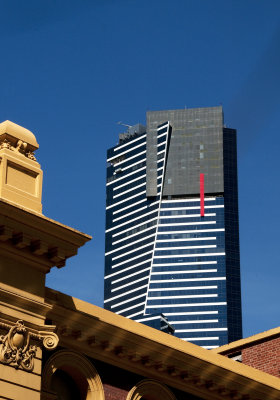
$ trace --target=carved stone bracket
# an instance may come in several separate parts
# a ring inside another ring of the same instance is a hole
[[[43,345],[47,350],[51,350],[55,349],[59,341],[58,337],[54,332],[46,331],[39,331],[36,333],[29,331],[24,325],[23,321],[19,320],[13,326],[1,322],[0,327],[10,330],[6,335],[0,335],[0,363],[8,364],[16,368],[23,367],[21,368],[27,371],[32,371],[34,367],[34,358],[36,354],[37,348],[36,346],[30,344],[30,339],[32,338],[36,340],[42,341]]]

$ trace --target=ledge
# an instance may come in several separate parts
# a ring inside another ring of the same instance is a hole
[[[9,251],[18,256],[22,255],[27,258],[33,258],[36,264],[39,260],[45,265],[46,274],[52,266],[64,267],[66,259],[77,254],[78,248],[82,246],[92,238],[88,235],[48,218],[38,213],[32,212],[14,205],[6,200],[0,199],[0,247],[2,251]]]

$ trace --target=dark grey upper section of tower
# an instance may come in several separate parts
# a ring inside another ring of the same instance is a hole
[[[158,126],[163,123],[169,121],[171,128],[170,142],[167,148],[167,154],[165,167],[163,196],[181,196],[196,195],[200,193],[200,174],[203,173],[205,182],[204,189],[204,194],[219,194],[224,192],[223,153],[223,139],[224,131],[222,106],[217,107],[175,110],[157,111],[147,111],[147,197],[156,196],[157,192],[157,130]]]

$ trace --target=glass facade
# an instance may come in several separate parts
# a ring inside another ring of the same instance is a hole
[[[173,327],[177,337],[209,349],[222,345],[242,337],[238,219],[237,170],[236,153],[236,131],[223,127],[222,107],[201,109],[149,112],[147,116],[148,125],[146,130],[141,126],[132,127],[126,135],[122,135],[118,145],[108,150],[107,159],[106,247],[105,254],[105,285],[104,306],[113,312],[171,333]],[[205,174],[204,212],[201,211],[201,188],[198,181],[201,173]]]

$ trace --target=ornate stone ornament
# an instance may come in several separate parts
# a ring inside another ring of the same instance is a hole
[[[46,331],[39,331],[38,334],[28,331],[22,320],[18,320],[14,326],[9,325],[4,323],[0,323],[1,327],[10,329],[9,330],[8,334],[0,336],[0,363],[8,364],[16,368],[23,367],[21,368],[27,371],[32,371],[34,367],[34,358],[36,354],[37,348],[36,346],[30,344],[30,338],[42,341],[44,346],[47,350],[51,350],[55,349],[59,341],[58,337],[54,332]]]
[[[17,368],[21,366],[24,370],[28,371],[32,371],[34,367],[34,357],[36,353],[36,346],[30,345],[30,335],[23,323],[20,319],[15,325],[16,326],[11,327],[7,335],[3,336],[4,335],[0,336],[0,362],[5,364],[9,364]]]
[[[35,158],[34,152],[30,151],[27,150],[27,143],[24,142],[20,140],[18,140],[16,144],[14,144],[6,139],[5,138],[2,142],[0,138],[0,150],[3,149],[7,149],[22,154],[28,158],[34,161],[36,161],[36,156]]]
[[[38,339],[42,341],[44,346],[46,350],[52,350],[56,348],[59,340],[57,335],[53,332],[51,332],[39,331]]]

